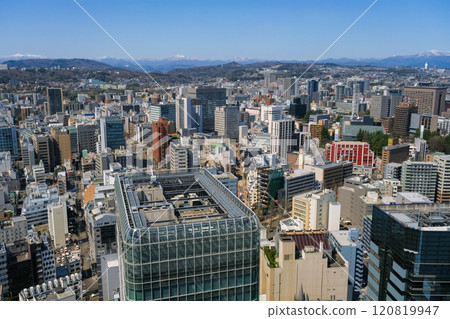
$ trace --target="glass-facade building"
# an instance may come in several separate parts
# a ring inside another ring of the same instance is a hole
[[[123,121],[121,117],[101,117],[100,121],[101,143],[102,151],[106,151],[106,148],[111,148],[112,152],[116,149],[120,149],[121,146],[125,146],[124,132],[124,128]]]
[[[369,254],[369,270],[367,292],[368,299],[378,301],[450,301],[450,204],[441,203],[430,205],[386,205],[374,206],[373,210]]]
[[[157,176],[150,176],[141,172],[137,173],[128,173],[115,177],[115,188],[119,218],[118,229],[121,282],[121,300],[258,300],[259,290],[259,247],[260,225],[256,215],[229,190],[205,169],[180,172],[172,171],[158,171]]]
[[[8,124],[5,120],[1,120],[0,123],[0,152],[10,152],[12,156],[14,156],[18,155],[18,144],[17,131],[15,126],[13,125]]]

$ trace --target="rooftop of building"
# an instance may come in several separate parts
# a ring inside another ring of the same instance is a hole
[[[410,145],[408,144],[399,144],[397,145],[390,145],[383,147],[383,150],[387,150],[389,151],[402,148],[408,148],[409,151]]]
[[[179,224],[235,218],[253,215],[252,211],[246,206],[230,191],[222,184],[206,169],[194,169],[187,171],[173,171],[169,170],[157,171],[155,177],[142,172],[122,174],[119,178],[120,188],[126,205],[128,221],[131,228],[142,228],[163,226],[175,224]]]
[[[450,203],[437,203],[433,204],[407,204],[385,205],[379,205],[378,208],[384,211],[406,227],[423,231],[450,231]]]

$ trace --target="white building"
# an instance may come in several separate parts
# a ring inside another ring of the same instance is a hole
[[[82,285],[81,276],[77,274],[72,274],[68,276],[57,279],[51,280],[39,285],[23,289],[19,294],[19,301],[74,301],[78,300],[81,296],[82,292]]]
[[[31,183],[27,187],[27,196],[24,202],[21,215],[25,217],[28,225],[39,225],[48,223],[48,205],[52,203],[57,202],[59,199],[56,188],[49,188],[44,184]]]
[[[52,203],[48,205],[48,218],[49,230],[52,237],[53,242],[56,249],[66,246],[65,238],[69,231],[68,231],[67,208],[65,198],[61,198],[60,201]]]
[[[350,228],[350,230],[344,230],[330,231],[329,235],[330,237],[330,243],[332,247],[338,250],[348,263],[348,278],[351,285],[349,285],[348,300],[353,300],[357,299],[351,296],[354,295],[354,291],[357,291],[362,288],[363,278],[363,245],[359,239],[359,228]]]
[[[287,157],[287,153],[291,150],[291,148],[294,143],[293,139],[294,125],[295,121],[291,118],[288,118],[280,120],[272,121],[269,127],[269,132],[272,137],[271,148],[272,146],[271,152],[277,154],[280,159],[286,161]]]
[[[27,236],[27,219],[23,216],[17,216],[7,219],[3,219],[5,220],[0,221],[0,242],[4,242],[5,244],[9,244],[22,239]]]

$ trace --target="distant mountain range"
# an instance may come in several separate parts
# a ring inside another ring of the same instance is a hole
[[[370,66],[387,67],[423,67],[427,62],[429,69],[435,65],[439,68],[450,68],[450,52],[443,52],[431,50],[415,55],[393,56],[379,59],[373,58],[352,59],[350,58],[332,59],[334,58],[320,60],[318,63],[331,63],[339,65],[358,66],[366,65]],[[145,70],[152,71],[168,71],[177,68],[188,68],[204,66],[210,66],[226,64],[232,62],[236,62],[242,65],[251,64],[258,62],[271,62],[266,60],[246,58],[240,58],[225,60],[206,60],[190,59],[182,55],[178,55],[174,57],[161,60],[142,59],[138,61]],[[108,57],[104,57],[95,60],[117,67],[134,69],[136,70],[140,69],[134,62],[124,59],[119,59]],[[300,60],[280,60],[275,62],[288,63],[311,63],[313,60],[302,61]]]
[[[57,59],[35,58],[23,58],[25,59],[7,60],[0,63],[8,65],[9,67],[22,68],[50,68],[54,67],[67,68],[73,68],[91,70],[100,70],[109,69],[113,68],[109,65],[98,61],[87,59]]]
[[[22,68],[23,67],[40,67],[47,68],[59,66],[63,68],[102,69],[120,68],[132,70],[140,70],[142,69],[131,60],[111,57],[104,57],[91,60],[87,59],[48,59],[39,56],[27,54],[17,54],[12,56],[0,58],[0,62],[12,67]],[[450,68],[450,52],[444,52],[431,50],[415,55],[393,56],[379,59],[373,58],[367,58],[355,59],[345,58],[335,59],[331,58],[318,61],[319,64],[330,63],[339,65],[356,66],[399,67],[423,67],[427,62],[430,69],[436,65],[437,68]],[[170,58],[160,60],[144,59],[137,60],[146,71],[155,71],[166,72],[175,69],[183,69],[208,66],[216,66],[236,62],[242,65],[252,64],[260,62],[295,63],[309,63],[313,62],[312,60],[304,61],[293,60],[269,61],[258,59],[240,58],[225,60],[208,60],[190,59],[180,54]]]

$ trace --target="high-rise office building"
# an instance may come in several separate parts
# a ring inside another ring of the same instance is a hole
[[[450,220],[450,208],[449,204],[415,205],[382,205],[374,207],[372,219],[369,256],[367,296],[369,300],[380,301],[450,301],[450,274],[448,270],[450,262],[450,232],[448,227]]]
[[[335,101],[340,102],[342,102],[344,100],[345,96],[345,85],[342,83],[337,83],[339,84],[335,85]]]
[[[246,206],[228,189],[203,168],[192,172],[158,171],[154,177],[140,173],[127,173],[115,178],[115,190],[117,203],[120,266],[121,282],[120,293],[123,300],[259,300],[259,222],[255,214]]]
[[[98,140],[99,128],[98,124],[78,124],[77,127],[77,139],[79,147],[79,151],[80,155],[85,149],[88,152],[96,152],[96,144]]]
[[[185,130],[190,130],[194,129],[198,132],[203,132],[202,117],[201,113],[202,107],[200,104],[201,101],[197,99],[193,99],[189,98],[182,98],[176,100],[176,128],[177,132],[181,133]]]
[[[435,200],[437,177],[438,165],[433,162],[414,162],[409,160],[402,163],[401,182],[403,192],[417,192],[423,195],[428,197],[430,201],[434,202]]]
[[[124,132],[123,119],[120,117],[102,117],[100,120],[101,145],[101,150],[104,151],[109,148],[113,151],[120,148],[121,146],[125,146]]]
[[[47,109],[47,115],[51,115],[55,114],[59,112],[63,112],[63,93],[62,88],[47,88],[47,104],[48,102]]]
[[[63,165],[67,159],[71,163],[72,157],[71,136],[69,135],[69,131],[65,128],[60,129],[56,128],[52,128],[51,133],[53,140],[55,157],[55,161],[56,165]]]
[[[445,109],[445,100],[447,89],[445,88],[433,87],[421,86],[416,87],[404,87],[404,95],[408,100],[409,103],[416,105],[418,109],[418,113],[430,113],[436,115],[440,115]]]
[[[434,156],[434,161],[437,165],[437,179],[436,198],[436,202],[450,202],[450,155],[440,155],[438,156]]]
[[[0,151],[9,151],[13,156],[17,156],[18,154],[18,142],[17,131],[15,126],[8,123],[4,119],[0,119]]]
[[[264,88],[269,89],[270,89],[271,83],[274,83],[276,80],[276,71],[272,70],[267,70],[263,72],[264,76]]]
[[[390,117],[391,110],[389,109],[391,108],[390,101],[390,97],[386,95],[374,95],[376,96],[372,96],[372,98],[370,108],[370,115],[375,119],[385,118]]]
[[[153,122],[152,127],[152,138],[153,142],[152,144],[153,152],[154,164],[156,164],[159,169],[167,166],[163,161],[166,157],[166,153],[169,146],[169,124],[167,118],[159,118],[158,122]]]
[[[219,106],[215,108],[215,130],[219,136],[237,140],[239,137],[239,116],[240,118],[239,110],[239,106]]]
[[[56,165],[56,162],[53,139],[49,135],[40,133],[38,134],[33,134],[32,137],[33,145],[36,155],[37,155],[36,162],[42,161],[45,169],[45,173],[53,172]]]
[[[296,87],[295,83],[296,79],[292,77],[288,77],[283,79],[283,88],[284,98],[287,100],[291,100],[295,94]]]
[[[177,123],[176,112],[176,105],[172,103],[161,103],[154,105],[150,105],[150,121],[152,122],[156,122],[158,121],[160,117],[164,117],[168,119],[168,120],[172,122]]]
[[[188,89],[188,96],[191,98],[200,99],[202,108],[201,112],[203,128],[203,131],[208,132],[213,132],[215,123],[215,106],[221,106],[226,105],[226,88],[220,88],[204,86],[193,88]]]
[[[416,113],[417,112],[417,108],[411,104],[401,102],[403,103],[401,103],[395,107],[395,111],[394,132],[398,135],[396,136],[404,137],[409,135],[409,131],[411,116],[412,113]]]

